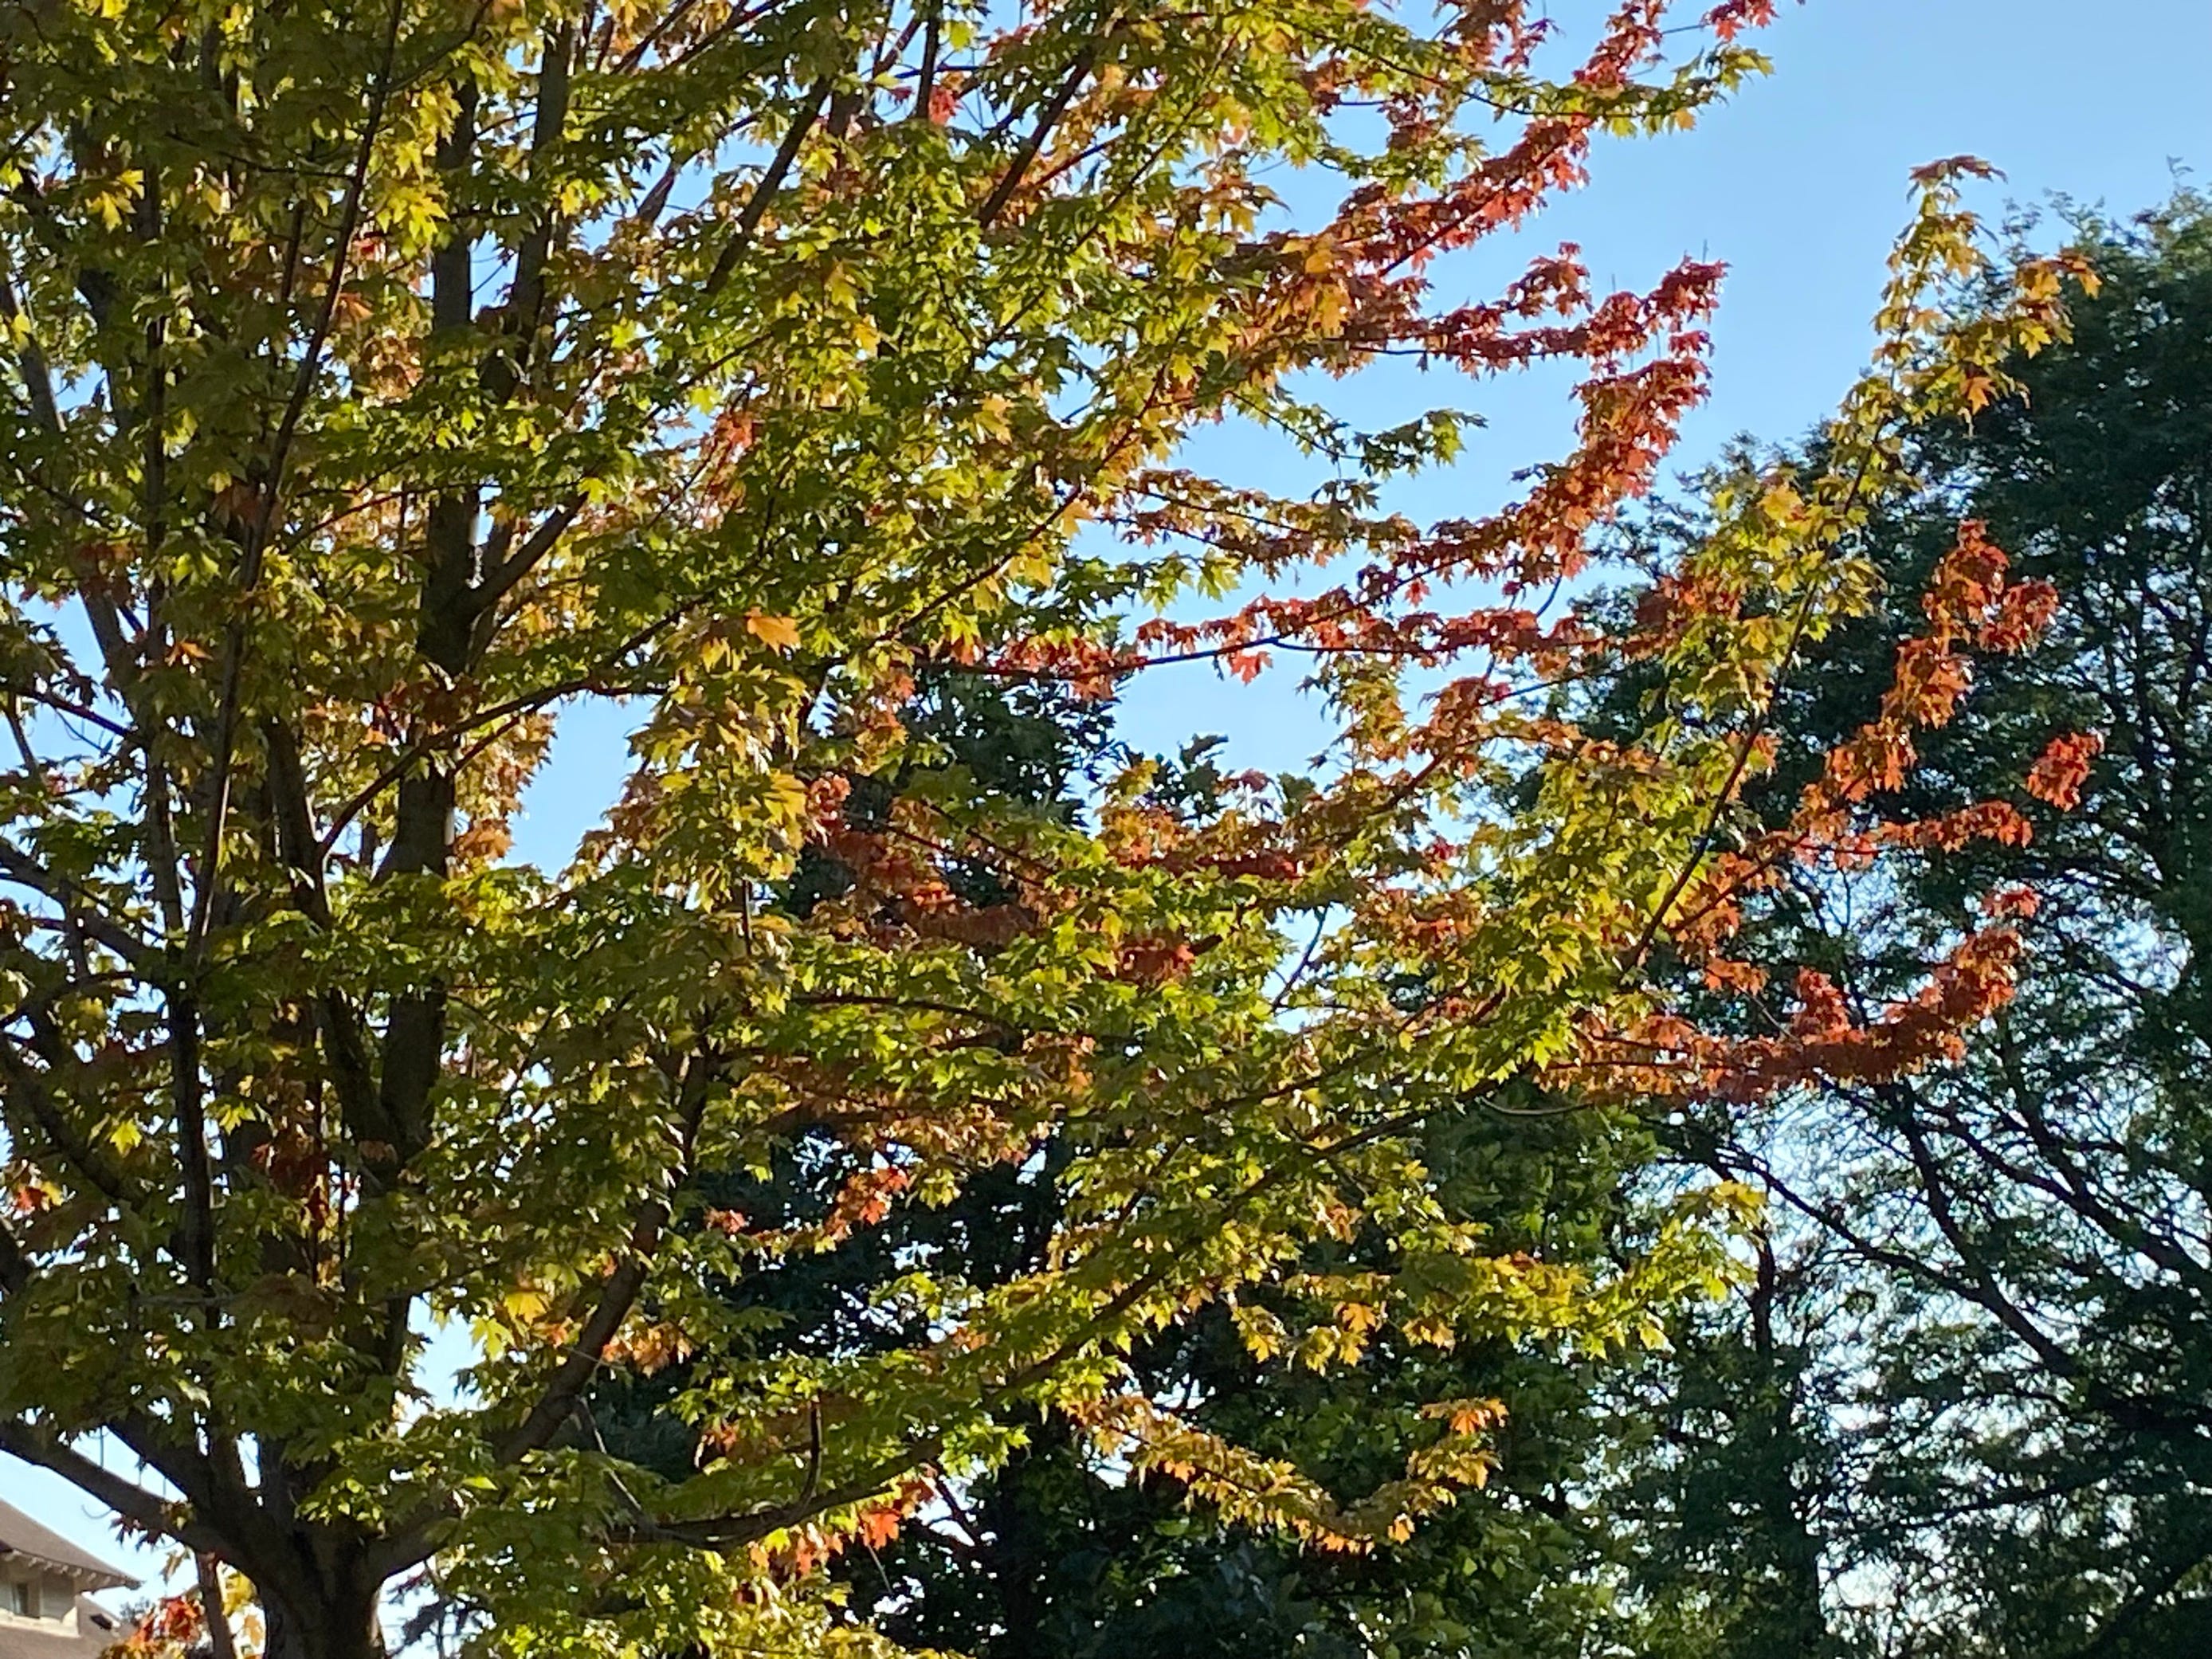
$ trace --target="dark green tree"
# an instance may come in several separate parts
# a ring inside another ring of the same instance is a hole
[[[1272,1656],[1598,1656],[1616,1619],[1603,1525],[1589,1504],[1609,1450],[1593,1386],[1609,1366],[1550,1342],[1494,1340],[1437,1355],[1380,1336],[1358,1365],[1318,1374],[1298,1364],[1294,1350],[1256,1362],[1224,1314],[1139,1355],[1149,1385],[1209,1430],[1314,1471],[1339,1490],[1360,1491],[1400,1464],[1422,1431],[1421,1402],[1442,1396],[1496,1398],[1504,1408],[1492,1479],[1388,1553],[1338,1555],[1219,1523],[1171,1480],[1133,1480],[1066,1432],[1041,1434],[1002,1470],[875,1553],[846,1562],[854,1596],[902,1637],[997,1659],[1101,1659],[1124,1654],[1177,1654],[1194,1659],[1272,1659]],[[1649,1136],[1627,1115],[1477,1111],[1431,1137],[1427,1153],[1454,1213],[1482,1222],[1502,1247],[1561,1264],[1616,1260],[1645,1219],[1627,1199],[1625,1176],[1651,1156]],[[1358,1272],[1358,1243],[1316,1271]]]
[[[1911,1079],[1801,1091],[1765,1112],[1692,1115],[1679,1138],[1686,1158],[1752,1178],[1767,1192],[1784,1258],[1774,1304],[1754,1300],[1682,1347],[1677,1404],[1725,1395],[1706,1447],[1649,1461],[1643,1478],[1667,1522],[1644,1557],[1645,1589],[1759,1581],[1793,1521],[1811,1552],[1795,1583],[1826,1598],[1746,1626],[1743,1642],[1701,1650],[1765,1656],[1857,1651],[1952,1659],[2167,1659],[2212,1651],[2212,209],[2186,191],[2127,225],[2069,213],[2102,276],[2101,291],[2075,306],[2071,343],[2017,367],[2026,395],[1996,401],[1969,428],[1932,426],[1911,440],[1924,489],[1909,512],[1881,515],[1867,532],[1889,586],[1879,610],[1804,653],[1776,723],[1807,736],[1750,799],[1768,823],[1789,811],[1826,748],[1873,719],[1900,644],[1923,626],[1918,595],[1965,516],[1980,520],[2020,575],[2051,583],[2056,617],[2036,649],[1977,663],[1975,692],[1954,722],[1919,739],[1920,763],[1882,804],[1908,821],[2009,798],[2027,832],[1932,848],[1906,868],[1857,883],[1806,882],[1779,923],[1862,1010],[1878,1006],[1942,943],[1977,923],[1979,896],[2011,885],[2034,893],[2018,994],[1951,1066]]]
[[[1762,1230],[1753,1239],[1752,1275],[1740,1295],[1672,1322],[1668,1351],[1603,1395],[1615,1479],[1601,1504],[1607,1528],[1601,1551],[1621,1584],[1619,1651],[1647,1659],[1839,1659],[1859,1651],[1839,1633],[1826,1603],[1835,1540],[1850,1526],[1845,1438],[1836,1416],[1846,1384],[1820,1333],[1854,1295],[1841,1253]]]

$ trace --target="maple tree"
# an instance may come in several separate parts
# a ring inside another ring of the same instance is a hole
[[[1598,136],[1678,126],[1751,70],[1762,0],[1729,0],[1695,22],[1630,0],[1572,50],[1513,0],[1393,12],[1344,0],[1210,7],[856,8],[821,3],[56,3],[7,19],[0,301],[5,331],[6,993],[0,1443],[251,1583],[271,1656],[372,1655],[384,1587],[431,1559],[515,1650],[871,1645],[826,1620],[812,1570],[1052,1418],[1246,1518],[1342,1550],[1398,1537],[1490,1468],[1490,1401],[1431,1401],[1402,1472],[1346,1495],[1183,1419],[1130,1381],[1129,1345],[1211,1304],[1255,1352],[1346,1364],[1385,1327],[1412,1344],[1534,1328],[1601,1346],[1645,1329],[1654,1302],[1715,1272],[1739,1192],[1697,1192],[1614,1273],[1505,1251],[1442,1207],[1419,1152],[1421,1126],[1508,1081],[1753,1096],[1822,1067],[1901,1077],[2002,996],[2013,935],[1977,931],[1892,1007],[1856,1023],[1810,978],[1796,1030],[1748,1042],[1686,1024],[1645,970],[1662,945],[1711,962],[1781,866],[1974,829],[1869,830],[1861,757],[1948,708],[1957,649],[2019,632],[1994,550],[1968,538],[1942,574],[1925,665],[1778,841],[1729,848],[1731,801],[1765,761],[1776,681],[1869,587],[1850,538],[1903,474],[1893,431],[2001,387],[2004,361],[2059,329],[2060,268],[2022,264],[2003,307],[1953,330],[1923,300],[1978,254],[1943,167],[1899,254],[1880,361],[1836,423],[1832,472],[1769,485],[1731,509],[1644,620],[1611,631],[1571,602],[1594,527],[1649,483],[1702,379],[1716,267],[1686,264],[1642,294],[1597,295],[1571,251],[1538,258],[1495,304],[1440,300],[1443,259],[1575,183]],[[920,678],[943,669],[1095,690],[1154,664],[1200,657],[1248,678],[1297,655],[1339,716],[1332,766],[1313,780],[1238,779],[1201,815],[1164,811],[1131,767],[1074,821],[947,772],[875,809],[872,787],[923,743],[904,720]],[[911,1261],[872,1299],[902,1340],[763,1354],[723,1290],[1028,1160],[1060,1148],[1049,1248],[995,1283]],[[1582,366],[1578,444],[1495,515],[1424,526],[1384,508],[1377,481],[1449,458],[1450,416],[1359,433],[1307,389],[1392,355],[1480,375],[1549,359]],[[565,866],[509,856],[521,794],[578,700],[618,701],[636,718],[622,799]],[[596,1376],[683,1358],[690,1466],[659,1474],[600,1445],[583,1402]],[[785,1225],[703,1203],[703,1175],[764,1166],[799,1134],[831,1138],[852,1164],[820,1212]],[[1180,441],[1231,416],[1286,430],[1339,474],[1304,497],[1190,471]],[[1665,688],[1633,742],[1590,738],[1556,689],[1654,663]],[[456,1392],[424,1368],[434,1320],[468,1330],[477,1355]],[[802,920],[773,898],[809,848],[842,876]],[[1267,182],[1282,161],[1329,182],[1339,204],[1302,219]],[[1313,1270],[1311,1248],[1360,1231],[1384,1246],[1355,1271]],[[1261,596],[1206,621],[1170,605],[1240,587]]]

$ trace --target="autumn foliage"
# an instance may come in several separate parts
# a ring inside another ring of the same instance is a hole
[[[1494,1249],[1436,1200],[1416,1132],[1507,1085],[1746,1097],[1822,1075],[1902,1075],[2003,997],[2008,934],[1966,938],[1913,995],[1861,1021],[1810,976],[1787,1029],[1754,1042],[1695,1029],[1656,990],[1656,953],[1685,953],[1748,989],[1722,948],[1789,860],[1850,860],[2011,821],[1889,823],[1881,797],[1965,690],[1970,652],[2017,647],[2048,607],[1969,529],[1878,722],[1839,751],[1784,835],[1740,836],[1737,795],[1787,736],[1769,718],[1798,647],[1866,602],[1852,532],[1903,477],[1895,431],[1985,401],[2008,357],[2059,330],[2060,269],[2028,264],[1999,313],[1947,331],[1928,298],[1982,258],[1947,167],[1926,174],[1881,318],[1881,356],[1834,422],[1823,475],[1760,480],[1623,629],[1604,620],[1601,530],[1653,480],[1701,392],[1718,267],[1689,262],[1638,292],[1601,294],[1574,248],[1545,252],[1493,302],[1460,303],[1452,257],[1577,185],[1603,135],[1675,128],[1759,64],[1743,39],[1771,7],[1628,1],[1580,42],[1518,2],[975,9],[326,0],[302,6],[52,7],[6,37],[4,665],[16,762],[0,779],[7,1014],[0,1054],[12,1212],[0,1232],[0,1443],[252,1582],[274,1656],[368,1655],[382,1586],[425,1566],[518,1652],[854,1644],[806,1595],[811,1568],[992,1464],[1039,1413],[1189,1485],[1220,1512],[1347,1550],[1389,1541],[1491,1468],[1489,1402],[1443,1402],[1401,1481],[1344,1495],[1199,1432],[1127,1384],[1128,1346],[1209,1304],[1233,1304],[1254,1352],[1349,1365],[1383,1327],[1417,1344],[1531,1333],[1602,1352],[1717,1268],[1740,1193],[1692,1194],[1647,1253],[1608,1277]],[[1058,679],[1091,690],[1198,659],[1269,696],[1297,662],[1330,709],[1335,746],[1313,778],[1236,777],[1195,806],[1133,763],[1072,823],[940,772],[913,787],[908,711],[925,676]],[[875,1304],[899,1340],[770,1353],[720,1291],[1054,1148],[1060,1206],[1041,1260],[991,1283],[905,1262]],[[1441,412],[1374,434],[1338,420],[1312,389],[1393,358],[1473,381],[1553,361],[1579,374],[1577,441],[1496,512],[1424,525],[1388,507],[1389,478],[1449,461],[1460,427]],[[624,711],[630,758],[619,799],[569,858],[515,855],[522,794],[579,704]],[[604,1448],[585,1401],[596,1377],[681,1358],[691,1473],[656,1479]],[[705,1206],[703,1176],[758,1165],[802,1133],[835,1148],[836,1196],[792,1226]],[[1195,471],[1186,441],[1232,417],[1287,434],[1332,477],[1302,491]],[[1577,696],[1633,672],[1658,684],[1632,741],[1585,732]],[[426,1370],[434,1320],[473,1339],[458,1390]],[[1288,161],[1335,206],[1293,211],[1268,181]],[[802,863],[837,880],[803,912],[785,896]],[[1322,1270],[1316,1249],[1358,1240],[1375,1268]],[[2064,797],[2080,749],[2047,757],[2035,787]],[[143,1486],[87,1449],[105,1434],[143,1466]]]

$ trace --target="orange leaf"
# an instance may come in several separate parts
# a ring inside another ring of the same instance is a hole
[[[2025,783],[2028,792],[2036,798],[2061,809],[2070,810],[2078,803],[2081,786],[2087,779],[2092,761],[2103,750],[2103,738],[2096,733],[2069,733],[2053,738],[2030,770]]]
[[[744,622],[746,631],[773,648],[788,651],[796,649],[800,641],[797,623],[790,617],[767,614],[753,609],[745,614]]]

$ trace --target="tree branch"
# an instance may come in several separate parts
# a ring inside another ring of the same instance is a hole
[[[629,1313],[642,1287],[672,1211],[672,1197],[655,1197],[642,1206],[635,1219],[624,1260],[607,1281],[563,1361],[521,1425],[495,1444],[495,1454],[500,1462],[511,1463],[550,1443],[600,1364],[602,1353]],[[677,1185],[688,1176],[691,1155],[711,1086],[720,1075],[720,1061],[702,1053],[686,1061],[678,1086],[677,1115],[683,1170]]]
[[[831,88],[831,81],[826,76],[817,79],[808,90],[800,112],[764,170],[739,214],[732,234],[721,251],[702,287],[708,298],[719,293],[734,270],[736,264],[780,189],[803,143],[819,118],[823,105]]]
[[[19,1420],[0,1421],[0,1449],[55,1473],[134,1524],[156,1534],[173,1539],[190,1550],[221,1551],[225,1542],[220,1534],[178,1505],[112,1472],[51,1436]]]
[[[313,390],[336,315],[364,205],[368,173],[392,85],[406,0],[392,0],[385,26],[381,64],[371,87],[363,126],[340,213],[331,268],[321,307],[301,355],[291,391],[272,441],[255,516],[247,527],[239,578],[241,595],[251,593],[258,580],[283,489],[293,443]],[[187,959],[197,960],[204,945],[220,882],[222,847],[234,782],[231,764],[238,720],[246,627],[243,614],[227,630],[214,741],[208,829],[186,941]]]
[[[75,1168],[82,1179],[118,1211],[130,1212],[139,1195],[129,1178],[101,1153],[92,1139],[78,1133],[65,1115],[44,1078],[27,1066],[15,1052],[13,1041],[0,1036],[0,1085],[4,1085],[6,1098],[18,1104],[60,1157]]]
[[[1099,44],[1094,40],[1079,52],[1067,75],[1042,110],[1036,125],[1024,140],[978,213],[978,222],[985,228],[991,227],[1012,198],[1081,85],[1095,67],[1099,55]]]
[[[97,908],[86,904],[82,886],[57,875],[15,848],[0,842],[0,876],[37,891],[59,906],[69,922],[86,937],[106,947],[129,964],[142,970],[151,965],[153,949]]]
[[[0,1222],[0,1292],[17,1296],[27,1288],[37,1272],[29,1255],[3,1222]]]

